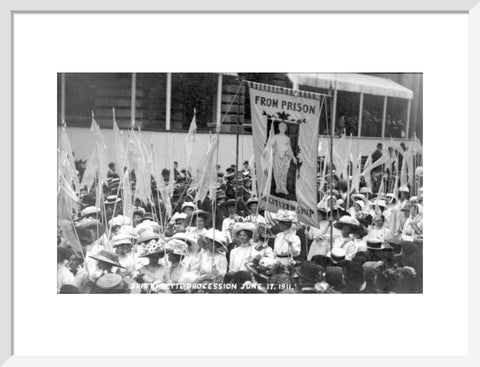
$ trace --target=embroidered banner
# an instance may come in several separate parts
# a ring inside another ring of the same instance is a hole
[[[256,170],[259,187],[260,207],[266,210],[274,212],[283,209],[296,211],[300,222],[317,226],[317,172],[318,132],[319,120],[324,97],[317,94],[255,83],[249,83],[252,129]]]

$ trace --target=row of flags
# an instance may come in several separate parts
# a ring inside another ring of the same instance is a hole
[[[423,155],[421,143],[415,134],[411,141],[406,144],[406,150],[395,146],[394,142],[391,138],[387,148],[384,141],[382,154],[374,163],[370,153],[362,169],[362,155],[358,146],[354,151],[352,137],[342,136],[333,146],[333,155],[332,159],[337,175],[345,180],[349,179],[349,193],[354,191],[359,192],[359,187],[362,176],[364,178],[368,188],[372,190],[371,177],[371,172],[381,166],[390,167],[391,175],[395,177],[393,187],[386,188],[382,186],[380,191],[384,193],[387,191],[392,192],[397,196],[399,187],[414,186],[417,155]],[[330,143],[328,137],[320,140],[319,149],[319,153],[325,150],[325,162],[330,162],[330,151],[329,147]],[[327,164],[325,164],[320,175],[320,187],[324,187],[326,176],[326,168]],[[360,144],[360,140],[356,140],[356,144]],[[358,152],[355,156],[353,151]],[[393,148],[390,152],[388,148]]]

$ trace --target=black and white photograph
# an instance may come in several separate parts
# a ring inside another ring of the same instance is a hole
[[[423,294],[423,74],[398,72],[358,73],[265,73],[220,72],[216,73],[142,72],[57,72],[57,294],[193,294],[197,293],[230,294],[240,293],[255,294]]]

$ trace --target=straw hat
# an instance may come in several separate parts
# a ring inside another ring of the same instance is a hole
[[[250,232],[251,236],[251,239],[255,237],[257,233],[257,228],[255,224],[248,222],[239,222],[235,223],[232,229],[232,237],[234,237],[235,238],[240,231],[245,231]]]
[[[367,249],[372,250],[381,250],[385,248],[381,239],[375,238],[368,238],[367,240],[366,238],[367,248]]]
[[[198,244],[197,243],[196,239],[191,236],[188,235],[188,234],[180,232],[176,232],[171,238],[171,239],[175,239],[183,241],[189,246],[194,245]]]
[[[123,289],[124,286],[122,278],[120,275],[113,273],[107,273],[96,280],[95,285],[100,289],[108,291],[119,290]]]
[[[346,255],[346,251],[342,248],[338,247],[334,247],[331,252],[330,256],[333,262],[337,262],[345,259]]]
[[[364,230],[363,226],[361,225],[359,221],[352,217],[347,215],[343,215],[339,220],[334,223],[334,227],[340,230],[342,230],[344,226],[348,226],[355,232],[363,232]]]
[[[113,266],[125,269],[119,262],[119,256],[114,253],[105,250],[101,250],[98,254],[94,255],[90,255],[89,257],[98,261],[99,261],[113,265]]]
[[[90,206],[88,207],[87,207],[81,211],[81,217],[84,218],[88,216],[95,215],[95,216],[101,212],[101,209],[94,206]]]
[[[198,216],[202,217],[206,223],[211,219],[211,215],[209,212],[202,210],[196,210],[191,213],[193,214],[188,215],[185,220],[187,224],[190,223],[191,225],[195,225],[194,219]]]
[[[117,233],[112,239],[112,247],[114,248],[118,246],[124,245],[128,245],[132,246],[132,240],[129,236],[122,234],[118,235]]]
[[[117,195],[111,195],[107,196],[105,201],[104,202],[105,205],[113,205],[117,204],[118,205],[122,200],[121,198],[116,196]]]
[[[166,248],[168,252],[177,255],[185,256],[188,248],[188,246],[186,242],[179,239],[175,239],[173,238],[169,240],[168,240],[166,244]]]
[[[192,208],[194,210],[196,209],[196,205],[192,202],[190,202],[186,201],[188,202],[184,202],[181,207],[181,209],[182,213],[184,209],[188,207],[188,208]]]
[[[207,230],[204,234],[200,235],[201,238],[210,239],[218,244],[219,244],[227,250],[226,239],[222,232],[219,231],[215,229],[212,228]]]
[[[277,221],[284,222],[295,222],[297,219],[296,213],[294,211],[282,210],[278,210],[278,212],[274,215],[274,219]]]
[[[127,217],[122,215],[119,215],[113,218],[108,221],[108,224],[110,227],[127,225],[131,225],[132,223],[131,219]]]
[[[157,240],[160,238],[159,234],[156,233],[152,231],[146,230],[139,235],[139,236],[137,240],[137,244],[141,244],[144,243],[149,242],[152,240]]]
[[[187,218],[187,214],[182,212],[182,213],[177,212],[177,213],[174,214],[171,219],[172,222],[176,222],[178,220],[185,220]]]

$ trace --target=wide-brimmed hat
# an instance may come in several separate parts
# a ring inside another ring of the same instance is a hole
[[[402,211],[404,211],[410,213],[411,209],[414,206],[408,202],[406,202],[402,205],[401,210]]]
[[[206,223],[211,219],[211,215],[209,212],[202,210],[195,210],[189,215],[188,215],[186,219],[185,218],[186,223],[191,224],[193,227],[195,224],[194,219],[198,216],[202,217]]]
[[[98,261],[99,261],[113,265],[113,266],[125,269],[119,262],[119,258],[117,254],[110,252],[106,250],[101,250],[98,254],[94,255],[90,255],[89,257]]]
[[[148,230],[142,231],[137,240],[137,244],[141,244],[144,243],[149,242],[152,240],[158,240],[160,237],[160,235],[152,231],[147,229]]]
[[[149,220],[145,220],[136,226],[135,229],[138,236],[140,236],[144,231],[155,232],[159,232],[160,230],[160,225],[156,222]]]
[[[146,212],[143,216],[142,221],[150,220],[151,221],[155,221],[155,220],[154,216],[152,212]]]
[[[119,215],[113,218],[108,221],[108,224],[110,227],[127,225],[131,225],[132,223],[131,219],[127,217],[122,215]]]
[[[296,213],[294,211],[284,210],[278,210],[278,212],[274,215],[274,219],[277,221],[282,222],[295,222],[297,219]]]
[[[185,242],[188,246],[195,245],[197,244],[197,240],[193,237],[185,233],[179,232],[177,232],[170,238],[180,240]]]
[[[365,231],[365,230],[358,220],[350,216],[344,215],[339,220],[334,223],[334,227],[340,230],[342,230],[344,226],[349,226],[352,230],[353,232],[362,233]]]
[[[140,247],[140,253],[139,257],[147,257],[155,255],[163,255],[168,252],[167,247],[166,249],[165,242],[161,239],[151,239],[151,240],[147,242],[143,242]]]
[[[394,193],[388,193],[385,195],[386,199],[390,201],[390,204],[394,204],[398,202],[398,199]]]
[[[185,256],[187,251],[188,247],[187,243],[184,241],[179,239],[171,238],[166,243],[166,249],[168,252],[176,255]]]
[[[378,206],[379,207],[381,207],[385,209],[388,207],[386,201],[382,199],[377,199],[372,202],[372,205],[374,208]]]
[[[257,228],[255,224],[254,223],[246,222],[237,222],[233,224],[232,233],[232,237],[234,237],[235,238],[240,231],[245,231],[250,232],[251,236],[251,239],[255,237],[257,233]]]
[[[82,218],[84,218],[88,216],[94,216],[98,215],[101,211],[101,209],[97,207],[93,206],[89,206],[82,210],[80,214]]]
[[[118,246],[124,245],[128,245],[132,246],[132,239],[130,236],[122,234],[117,235],[113,236],[112,241],[111,239],[112,247],[114,248]]]
[[[181,207],[181,209],[182,213],[184,209],[188,207],[188,208],[192,208],[192,210],[195,210],[196,209],[196,205],[192,202],[189,202],[187,201],[183,203]]]
[[[256,197],[252,197],[248,199],[246,203],[246,205],[248,208],[250,204],[254,204],[254,203],[258,204],[259,202],[258,198]]]
[[[187,218],[187,214],[182,212],[182,213],[177,212],[177,213],[174,214],[171,219],[172,222],[176,222],[178,220],[185,220]]]
[[[212,229],[208,229],[205,233],[200,235],[200,237],[206,239],[210,239],[219,244],[227,250],[226,239],[222,232],[219,231],[215,229],[211,228]]]
[[[365,195],[361,194],[352,194],[351,196],[352,200],[356,201],[360,200],[361,201],[366,205],[368,204],[368,200]]]
[[[381,250],[385,248],[383,244],[383,240],[376,238],[372,238],[372,237],[366,239],[367,249],[372,250]]]
[[[81,245],[87,245],[92,243],[102,236],[105,232],[105,228],[103,224],[99,221],[95,219],[87,217],[83,219],[76,223],[75,228],[79,238]]]
[[[113,273],[108,273],[101,276],[101,277],[96,280],[95,285],[100,289],[105,291],[109,291],[122,290],[124,287],[123,279],[120,275]]]
[[[310,282],[314,283],[318,282],[322,280],[322,273],[324,269],[323,267],[319,265],[312,261],[306,261],[301,264],[301,266],[295,268],[295,273],[300,277]]]

